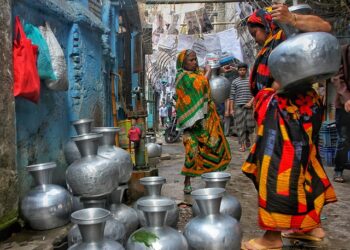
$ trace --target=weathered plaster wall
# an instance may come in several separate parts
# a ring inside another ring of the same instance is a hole
[[[55,171],[54,182],[65,186],[65,171],[67,167],[63,152],[64,145],[75,132],[70,122],[76,119],[90,117],[95,119],[95,126],[101,126],[109,124],[106,114],[111,112],[106,100],[107,95],[106,90],[105,68],[110,64],[110,58],[103,55],[103,49],[108,48],[108,44],[103,43],[101,38],[102,34],[108,34],[109,30],[103,23],[89,12],[84,6],[77,2],[58,0],[40,0],[36,1],[20,0],[13,5],[13,15],[19,15],[22,21],[31,23],[37,26],[43,25],[44,21],[48,21],[65,53],[68,71],[69,87],[68,91],[58,92],[47,89],[43,83],[41,93],[40,101],[37,105],[20,98],[16,99],[17,141],[17,166],[19,178],[21,198],[30,189],[31,179],[25,170],[25,166],[36,163],[51,161],[57,162],[58,166]]]
[[[13,93],[12,57],[12,40],[11,17],[11,0],[0,0],[0,21],[1,25],[0,34],[0,85],[0,139],[0,220],[0,230],[6,227],[16,220],[18,203],[18,181],[16,171],[16,150],[15,109]]]
[[[106,94],[104,90],[104,78],[102,59],[101,37],[90,31],[86,27],[73,24],[69,33],[69,40],[68,51],[69,56],[68,63],[69,69],[68,73],[70,85],[68,102],[69,104],[69,120],[74,120],[86,117],[90,117],[95,119],[95,125],[101,126],[101,125],[105,124],[103,114]]]

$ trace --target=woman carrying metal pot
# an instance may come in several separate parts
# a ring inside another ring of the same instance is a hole
[[[210,77],[211,69],[209,65],[206,66],[205,73],[199,70],[196,53],[192,50],[184,50],[178,55],[177,64],[176,87],[176,104],[177,128],[183,130],[183,143],[185,147],[185,162],[180,174],[185,175],[184,188],[184,193],[188,194],[192,192],[191,181],[191,177],[201,176],[204,172],[222,171],[226,169],[231,159],[231,154],[229,145],[224,135],[219,116],[216,111],[216,107],[210,95],[210,88],[208,78]]]
[[[277,91],[280,85],[272,77],[267,63],[272,50],[285,40],[285,34],[275,23],[275,21],[291,25],[304,32],[313,31],[321,31],[328,32],[332,29],[329,23],[316,16],[290,13],[286,5],[275,4],[270,12],[260,9],[254,12],[248,19],[248,30],[255,40],[262,48],[258,54],[250,76],[250,87],[254,97],[255,115],[257,123],[257,138],[246,161],[242,167],[243,172],[253,181],[258,192],[258,209],[259,225],[265,232],[263,236],[242,243],[242,249],[282,249],[282,242],[281,235],[286,237],[321,241],[325,235],[320,223],[320,217],[323,206],[328,203],[336,201],[335,192],[321,164],[316,141],[322,120],[323,110],[319,96],[311,87],[294,94],[283,94]]]

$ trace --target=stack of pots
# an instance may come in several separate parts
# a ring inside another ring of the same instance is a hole
[[[130,154],[125,150],[114,145],[115,143],[115,138],[120,129],[116,127],[94,127],[92,131],[103,135],[99,142],[98,155],[107,158],[115,163],[115,164],[119,170],[119,176],[117,180],[120,186],[113,191],[110,196],[112,203],[110,207],[112,212],[113,217],[124,225],[127,237],[134,231],[137,229],[139,224],[137,214],[135,210],[121,203],[123,197],[124,191],[128,188],[127,183],[131,177],[132,172],[133,168],[132,160]]]
[[[150,177],[145,177],[140,179],[140,183],[145,187],[146,196],[139,198],[134,206],[138,214],[139,220],[141,226],[145,226],[146,224],[146,220],[143,212],[138,209],[137,204],[142,201],[145,200],[151,199],[166,200],[172,200],[170,201],[175,202],[174,200],[164,196],[161,196],[161,190],[163,185],[166,181],[167,180],[163,177],[157,176],[154,176]],[[177,206],[174,206],[173,208],[169,210],[166,219],[165,224],[172,227],[176,228],[178,220],[179,214],[179,210]]]
[[[98,141],[102,138],[102,134],[91,133],[88,134],[72,137],[73,141],[76,143],[81,155],[81,159],[74,161],[68,168],[66,172],[66,179],[67,185],[73,194],[82,197],[87,197],[89,198],[98,197],[110,194],[114,189],[118,187],[119,169],[116,163],[104,157],[97,155],[98,149]]]
[[[38,230],[46,230],[62,226],[68,223],[72,208],[72,197],[68,191],[60,186],[51,184],[52,180],[53,169],[56,167],[56,163],[52,162],[26,166],[27,171],[31,174],[34,179],[36,186],[28,192],[21,202],[21,212],[25,220],[28,221],[31,228]]]
[[[74,212],[71,216],[71,221],[76,224],[77,224],[82,238],[82,242],[79,242],[68,248],[70,250],[95,250],[99,249],[108,250],[122,250],[124,249],[122,245],[115,241],[109,240],[104,238],[104,231],[105,225],[108,220],[111,216],[109,211],[101,208],[87,208]]]
[[[80,152],[79,151],[74,141],[73,140],[69,140],[66,144],[64,148],[64,150],[65,158],[68,164],[72,164],[75,161],[81,158]],[[82,119],[72,122],[72,124],[76,131],[77,135],[81,135],[90,133],[91,131],[93,119]]]
[[[192,192],[191,195],[198,205],[200,211],[199,215],[189,221],[184,230],[184,235],[187,240],[190,249],[223,250],[229,249],[232,250],[237,250],[241,249],[241,243],[242,233],[238,221],[231,216],[220,213],[220,208],[221,200],[225,193],[225,189],[221,188],[207,188],[201,189]]]
[[[80,159],[81,155],[76,144],[73,140],[70,140],[65,144],[64,149],[64,153],[66,161],[69,165],[73,163],[75,161]],[[93,120],[92,119],[84,118],[85,119],[80,119],[73,122],[72,123],[76,131],[77,135],[82,135],[91,133],[92,124]],[[73,196],[73,212],[84,208],[83,203],[79,201],[81,200],[79,196]]]
[[[89,124],[85,118],[85,122],[73,122],[79,135],[72,138],[78,148],[81,158],[73,162],[68,168],[66,172],[66,179],[67,185],[73,194],[79,196],[85,208],[104,209],[106,204],[107,198],[116,196],[120,193],[118,187],[120,183],[127,183],[131,177],[132,169],[132,163],[130,155],[127,151],[114,146],[115,138],[119,128],[111,127],[99,127],[91,128],[91,121]],[[125,244],[127,237],[132,233],[126,230],[126,225],[121,219],[110,216],[105,221],[105,228],[103,234],[104,238],[110,240],[117,241],[121,244]],[[68,238],[69,246],[76,245],[85,237],[81,231],[81,227],[78,222],[77,225],[73,226],[69,233]],[[128,224],[128,230],[136,230],[138,225],[138,218],[135,210],[135,215],[137,223],[136,228]],[[123,207],[112,204],[113,212],[117,214],[117,210]],[[112,200],[120,205],[121,196],[117,202],[118,198]],[[123,191],[128,185],[124,185]],[[84,124],[84,129],[81,128]]]
[[[116,127],[95,127],[91,130],[96,133],[101,133],[103,136],[100,138],[98,150],[98,155],[104,157],[113,161],[119,170],[119,174],[118,181],[119,184],[124,184],[128,182],[131,177],[133,165],[132,164],[132,160],[130,154],[125,150],[121,148],[114,146],[115,142],[115,138],[120,129]]]
[[[233,196],[225,192],[222,198],[221,204],[220,207],[220,213],[224,214],[229,215],[234,218],[238,221],[240,221],[242,210],[241,206],[238,200]],[[201,176],[203,180],[204,180],[206,184],[206,188],[225,188],[227,181],[229,181],[231,177],[231,174],[224,172],[212,172],[210,173],[206,173]],[[192,207],[193,212],[194,216],[196,216],[200,214],[199,208],[195,201]]]
[[[175,202],[169,199],[161,199],[154,198],[150,199],[140,200],[137,203],[138,209],[144,213],[145,221],[145,226],[133,233],[129,238],[127,244],[127,250],[150,250],[154,249],[161,250],[185,250],[189,249],[187,242],[183,235],[176,230],[166,225],[165,221],[167,216],[168,211],[173,210],[176,205]]]
[[[122,203],[122,200],[124,192],[127,188],[127,185],[121,185],[123,186],[119,186],[116,190],[112,192],[111,197],[112,205],[111,203],[110,210],[111,212],[113,217],[124,225],[126,232],[126,238],[128,238],[139,226],[139,222],[138,215],[135,209],[128,206]]]

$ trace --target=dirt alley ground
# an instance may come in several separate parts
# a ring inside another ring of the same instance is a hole
[[[326,231],[327,236],[322,243],[314,244],[307,242],[292,242],[284,239],[284,249],[327,249],[346,250],[350,249],[350,171],[345,171],[344,176],[347,182],[343,183],[333,183],[337,194],[338,202],[325,206],[322,215],[322,224]],[[249,152],[242,153],[238,151],[237,137],[228,137],[232,154],[232,160],[229,168],[225,171],[232,174],[231,180],[227,184],[226,189],[230,194],[235,196],[240,201],[242,208],[242,217],[240,222],[243,233],[243,239],[247,240],[251,238],[260,236],[264,232],[259,229],[257,219],[257,193],[252,183],[241,171],[241,165]],[[177,203],[180,204],[180,220],[177,228],[182,231],[185,225],[192,218],[192,212],[190,207],[193,202],[190,195],[184,195],[182,190],[184,177],[179,174],[181,168],[184,161],[184,148],[181,139],[179,142],[172,144],[163,143],[163,154],[169,154],[172,159],[160,161],[159,170],[159,176],[165,176],[168,182],[163,186],[162,195],[168,196],[176,199]],[[205,183],[199,177],[192,179],[192,186],[194,190],[205,187]],[[326,170],[331,180],[333,176],[333,169],[327,166]]]

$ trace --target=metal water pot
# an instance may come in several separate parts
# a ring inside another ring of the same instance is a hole
[[[218,69],[220,66],[219,64],[215,66],[212,66],[212,71],[211,76],[209,81],[211,93],[211,98],[215,103],[216,105],[220,105],[225,102],[225,100],[229,98],[231,85],[227,78],[224,77],[217,74]]]
[[[284,41],[273,50],[269,56],[268,65],[274,79],[281,83],[282,87],[281,92],[300,92],[309,88],[313,83],[330,78],[333,75],[338,72],[340,66],[341,54],[341,49],[337,38],[330,34],[325,32],[312,32],[300,33],[296,30],[291,28],[286,25],[279,24],[284,31],[288,39]],[[309,6],[304,4],[290,7],[290,12],[301,13],[311,9]]]
[[[161,196],[161,192],[162,186],[166,181],[167,180],[163,177],[157,176],[154,176],[150,177],[145,177],[140,179],[140,183],[145,187],[146,196],[139,198],[133,207],[136,209],[141,226],[145,226],[146,224],[146,220],[144,215],[142,211],[139,210],[137,206],[137,202],[140,201],[150,199],[155,199],[155,198],[159,199],[170,200],[174,202],[176,202],[172,199],[164,196]],[[166,225],[176,228],[179,216],[179,210],[177,206],[176,205],[173,209],[169,210],[167,216],[166,221]]]
[[[80,153],[76,144],[73,140],[70,140],[65,144],[64,149],[64,153],[66,161],[69,165],[73,163],[75,161],[80,159],[81,157]],[[86,119],[80,119],[73,122],[72,123],[76,131],[77,135],[81,135],[90,133],[93,120],[85,118]],[[79,196],[73,196],[73,207],[72,212],[79,210],[84,208]]]
[[[146,140],[148,141],[145,146],[146,146],[147,153],[149,158],[160,157],[162,153],[162,146],[156,143],[156,137],[149,137],[148,139],[146,135]]]
[[[157,144],[157,140],[155,136],[153,136],[150,138],[150,142],[153,143],[155,143],[158,147],[158,148],[159,154],[158,152],[159,158],[161,156],[162,152],[162,145],[158,143]]]
[[[231,195],[226,191],[222,199],[220,207],[220,213],[232,216],[234,218],[238,221],[240,221],[242,210],[241,206],[238,200],[238,199]],[[201,176],[203,180],[204,180],[206,184],[206,188],[225,188],[226,184],[230,179],[231,178],[231,174],[224,172],[212,172],[210,173],[206,173]],[[196,202],[195,201],[192,207],[193,215],[196,216],[200,214],[199,208]]]
[[[77,144],[79,150],[82,158],[72,163],[68,168],[66,172],[66,179],[67,185],[74,195],[83,196],[91,198],[95,196],[101,196],[109,194],[116,188],[118,187],[118,180],[119,172],[114,162],[106,158],[97,155],[98,141],[102,136],[101,134],[88,134],[79,136],[73,137],[73,141]]]
[[[70,140],[65,144],[64,148],[64,152],[65,158],[67,162],[69,165],[73,163],[76,160],[80,159],[81,157],[80,153],[74,141]],[[77,133],[77,135],[81,135],[90,133],[93,120],[91,119],[80,119],[71,123],[74,127]]]
[[[104,136],[99,140],[98,155],[99,155],[114,161],[116,165],[119,170],[119,176],[118,180],[119,184],[123,183],[127,183],[131,177],[132,172],[133,168],[132,160],[130,154],[125,150],[119,147],[115,146],[115,138],[120,129],[116,127],[95,127],[91,130],[96,133],[100,133]]]
[[[117,189],[112,192],[111,197],[112,203],[110,207],[110,210],[113,217],[124,225],[126,233],[126,238],[128,238],[131,234],[132,233],[139,228],[139,222],[138,215],[135,209],[126,205],[122,203],[122,200],[124,192],[127,188],[127,185],[122,185],[124,186],[119,186]]]
[[[106,239],[104,237],[104,230],[106,222],[110,217],[110,211],[100,208],[86,208],[72,213],[71,218],[72,223],[77,224],[82,237],[82,242],[79,242],[68,248],[70,250],[123,250],[124,248],[122,245],[115,241]]]
[[[56,163],[52,162],[26,166],[27,171],[31,174],[35,182],[35,187],[28,192],[21,202],[21,212],[25,220],[29,222],[30,227],[37,230],[46,230],[62,226],[69,222],[69,218],[72,208],[72,197],[67,190],[60,186],[51,184],[52,180],[53,169],[56,167]]]
[[[172,210],[176,205],[174,201],[154,198],[154,199],[141,200],[137,202],[138,208],[144,213],[146,221],[146,225],[132,234],[129,238],[127,244],[126,249],[131,250],[151,250],[155,249],[160,250],[185,250],[189,249],[187,242],[184,236],[176,230],[170,227],[165,225],[165,219],[168,211]]]
[[[237,250],[241,249],[241,243],[242,233],[238,221],[229,215],[220,214],[220,206],[221,200],[225,193],[225,189],[221,188],[206,188],[193,191],[191,194],[198,204],[200,211],[200,215],[190,220],[184,230],[184,235],[189,245],[190,249],[221,250]]]
[[[120,244],[124,245],[126,241],[126,231],[124,225],[120,222],[111,216],[109,216],[105,223],[105,225],[103,233],[104,238],[107,239],[119,242]],[[70,230],[68,234],[68,246],[71,246],[82,241],[82,237],[81,233],[79,229],[79,225],[75,224]],[[82,198],[84,206],[85,209],[90,208],[98,208],[105,209],[106,199],[96,199]]]

